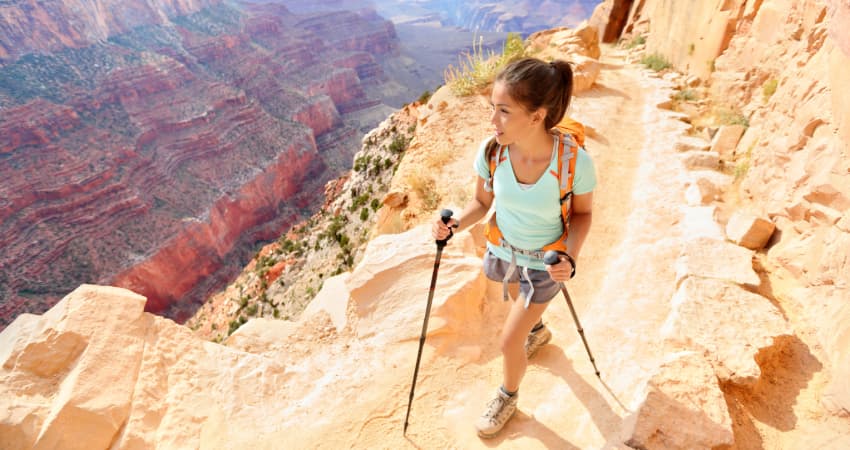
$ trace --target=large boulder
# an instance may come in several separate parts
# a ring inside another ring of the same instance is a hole
[[[624,425],[625,442],[629,447],[637,449],[712,449],[722,445],[732,445],[734,441],[731,421],[724,395],[719,386],[712,367],[699,352],[686,351],[673,354],[658,370],[648,383],[646,397],[634,413],[626,418]]]
[[[792,331],[779,310],[766,298],[748,291],[734,284],[722,280],[691,277],[683,281],[672,301],[673,309],[661,331],[667,345],[673,349],[704,349],[718,379],[746,386],[753,386],[758,380],[761,372],[755,358],[759,352],[773,346],[777,338],[792,335]]]

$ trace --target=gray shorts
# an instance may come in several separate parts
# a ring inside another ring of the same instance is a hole
[[[508,280],[510,282],[519,282],[520,286],[520,292],[527,300],[532,284],[534,287],[533,293],[530,299],[531,303],[543,304],[549,302],[557,295],[560,290],[560,284],[554,281],[546,270],[527,269],[528,278],[526,278],[524,267],[517,266],[513,273]],[[495,256],[488,250],[485,254],[483,260],[483,270],[488,279],[499,282],[502,282],[505,275],[510,266],[510,262],[501,259]]]

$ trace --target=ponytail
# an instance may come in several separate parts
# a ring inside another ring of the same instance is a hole
[[[572,97],[573,81],[573,72],[570,63],[563,60],[557,60],[550,63],[550,66],[555,70],[558,77],[558,88],[554,89],[553,101],[551,106],[547,110],[548,112],[545,123],[546,129],[550,129],[554,127],[562,120],[569,106]]]

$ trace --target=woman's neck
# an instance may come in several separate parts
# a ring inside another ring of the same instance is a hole
[[[520,142],[514,142],[509,146],[514,154],[526,159],[533,160],[551,156],[551,151],[553,144],[553,138],[551,134],[541,129],[532,133],[525,139]]]

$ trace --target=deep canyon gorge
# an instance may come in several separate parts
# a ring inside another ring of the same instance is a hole
[[[359,145],[361,116],[390,109],[374,91],[387,80],[380,61],[398,54],[398,43],[393,24],[368,11],[297,15],[278,4],[211,2],[138,2],[100,2],[94,10],[72,2],[31,5],[25,1],[0,6],[4,20],[0,75],[0,239],[0,319],[4,325],[23,312],[41,312],[82,282],[102,282],[130,288],[149,297],[147,309],[179,320],[189,313],[193,302],[174,303],[186,297],[195,302],[237,270],[256,242],[274,238],[314,203],[325,182],[345,169]]]
[[[324,184],[350,168],[362,136],[396,108],[442,83],[442,69],[478,36],[494,48],[505,33],[470,32],[462,27],[505,31],[545,25],[537,12],[571,8],[579,15],[590,12],[576,3],[554,7],[546,2],[521,2],[528,15],[503,14],[491,3],[449,4],[445,2],[371,3],[358,1],[284,2],[136,0],[69,1],[45,3],[10,1],[0,4],[0,225],[0,329],[22,313],[42,313],[82,282],[100,283],[129,288],[148,297],[147,310],[181,321],[190,316],[202,301],[236,274],[263,242],[275,239],[321,204]]]

